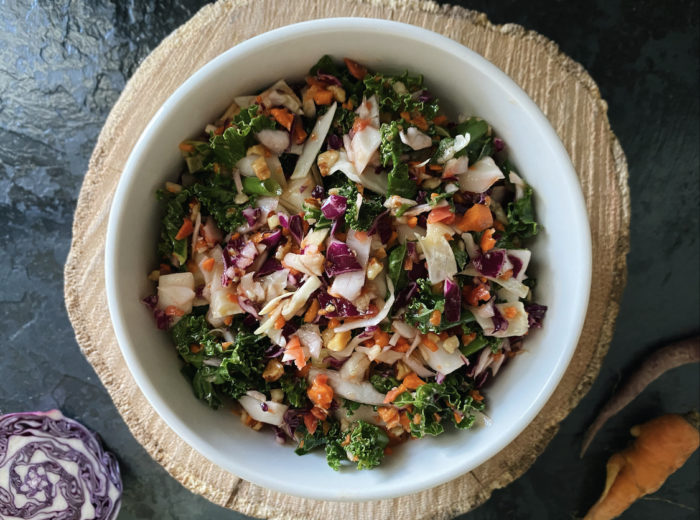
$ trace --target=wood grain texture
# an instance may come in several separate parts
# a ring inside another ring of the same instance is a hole
[[[248,515],[276,519],[364,518],[377,520],[394,518],[443,520],[465,512],[486,501],[494,489],[505,486],[524,473],[556,433],[559,424],[583,397],[596,377],[609,344],[626,276],[626,256],[629,246],[630,203],[625,156],[609,125],[606,105],[592,79],[580,65],[561,53],[554,42],[516,25],[492,25],[482,13],[416,0],[333,1],[227,0],[208,6],[163,41],[144,61],[128,83],[106,121],[90,161],[75,212],[71,250],[65,268],[65,302],[80,348],[96,371],[133,434],[155,460],[187,488],[216,503]],[[126,159],[147,122],[180,83],[211,59],[245,39],[285,24],[332,16],[358,16],[384,18],[413,24],[441,33],[468,46],[498,66],[519,84],[544,112],[562,140],[579,175],[591,226],[594,263],[590,303],[581,339],[568,370],[547,405],[524,432],[496,456],[466,475],[430,490],[397,499],[362,503],[323,502],[297,498],[264,489],[242,480],[205,459],[175,435],[149,405],[127,369],[112,331],[101,325],[109,321],[104,282],[104,245],[110,203]]]

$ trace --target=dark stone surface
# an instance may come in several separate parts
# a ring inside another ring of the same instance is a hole
[[[62,268],[69,248],[72,214],[91,150],[112,104],[139,63],[167,34],[191,17],[205,1],[117,2],[98,0],[90,2],[0,0],[0,240],[1,244],[0,336],[4,338],[0,366],[0,412],[58,408],[100,432],[121,460],[125,485],[122,519],[243,519],[188,492],[156,465],[132,437],[94,373],[78,349],[62,303]],[[521,479],[494,494],[489,503],[461,518],[571,518],[581,516],[601,491],[606,457],[628,441],[627,427],[665,411],[682,411],[700,407],[698,366],[679,368],[656,382],[602,431],[583,462],[577,457],[582,431],[623,375],[645,353],[666,340],[697,332],[699,325],[699,197],[698,6],[696,2],[534,0],[530,2],[476,0],[461,4],[487,13],[494,23],[515,22],[549,37],[590,72],[608,103],[611,123],[627,154],[632,195],[632,245],[629,261],[629,277],[611,349],[593,388],[567,420],[545,452]],[[658,492],[634,505],[623,518],[698,518],[700,465],[697,452]]]

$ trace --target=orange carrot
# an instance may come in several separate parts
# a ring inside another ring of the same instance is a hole
[[[478,305],[480,301],[488,301],[491,296],[489,291],[486,285],[480,284],[470,289],[468,286],[465,286],[464,291],[466,295],[465,298],[468,304],[473,307]]]
[[[225,325],[230,326],[233,320],[233,316],[231,315],[230,315],[223,318],[223,321]]]
[[[476,337],[476,333],[471,332],[473,333],[467,334],[463,334],[461,339],[462,339],[463,346],[465,346],[471,343]]]
[[[407,390],[403,383],[396,387],[395,387],[388,392],[387,393],[384,399],[384,403],[389,403],[393,402],[396,398]]]
[[[313,300],[311,304],[304,315],[303,320],[306,323],[310,323],[314,321],[317,315],[320,305],[318,300]]]
[[[189,236],[193,233],[193,224],[191,220],[185,217],[183,220],[183,223],[175,237],[176,240],[181,240]]]
[[[512,269],[508,269],[508,270],[498,277],[501,280],[507,280],[511,278],[513,274],[513,270]]]
[[[208,272],[211,272],[213,268],[215,263],[215,259],[213,258],[209,258],[205,260],[203,260],[201,265],[202,269]]]
[[[316,89],[313,94],[313,98],[314,102],[318,105],[328,105],[332,103],[333,99],[333,94],[331,91],[327,90]]]
[[[389,334],[379,329],[377,329],[377,330],[374,334],[374,340],[375,344],[381,346],[379,347],[384,347],[388,345],[389,343],[390,338]]]
[[[478,232],[482,231],[492,226],[493,222],[493,218],[490,209],[486,206],[482,204],[475,204],[466,211],[463,216],[457,224],[458,229],[463,232],[473,231]]]
[[[232,293],[228,293],[227,295],[227,299],[232,303],[238,304],[238,299],[237,295]]]
[[[318,419],[314,417],[311,413],[308,413],[303,416],[304,423],[308,432],[312,435],[314,434],[317,428],[318,424]]]
[[[192,144],[185,142],[181,142],[178,146],[181,151],[189,153],[193,153],[195,152],[195,148]]]
[[[441,322],[441,315],[440,311],[436,309],[431,313],[429,321],[432,325],[437,326],[439,326]]]
[[[328,328],[333,329],[334,329],[340,325],[340,320],[337,318],[331,318],[328,322]]]
[[[362,118],[356,118],[353,124],[352,129],[354,133],[358,133],[371,124],[371,120],[370,119]]]
[[[363,66],[352,60],[348,58],[344,58],[344,62],[346,65],[349,71],[352,76],[359,80],[363,80],[368,73],[367,68]]]
[[[513,319],[517,315],[517,311],[515,307],[514,306],[510,306],[505,308],[503,313],[506,318],[509,319]]]
[[[450,205],[437,207],[430,211],[428,215],[427,221],[428,223],[443,222],[447,224],[452,224],[455,219],[455,214],[451,210]]]
[[[307,394],[310,400],[317,406],[324,410],[328,410],[332,403],[334,392],[332,388],[327,384],[328,378],[325,374],[318,374],[314,379],[310,388],[307,390]]]
[[[281,125],[289,131],[291,131],[292,124],[294,120],[294,115],[286,108],[271,108],[270,112],[273,118]]]
[[[303,143],[306,139],[308,134],[303,127],[301,120],[297,120],[293,126],[292,132],[292,136],[294,143],[298,145]]]
[[[190,346],[190,352],[191,352],[195,354],[199,352],[203,349],[202,345],[198,344],[193,344],[191,345]]]
[[[281,315],[276,318],[274,323],[273,325],[276,330],[280,330],[284,328],[286,322],[283,316]]]
[[[404,377],[402,384],[407,388],[411,390],[414,390],[423,385],[426,384],[425,381],[421,380],[413,371]]]
[[[474,389],[470,391],[470,395],[474,401],[480,402],[483,401],[484,397],[482,396],[478,390]]]
[[[297,369],[301,370],[306,364],[306,362],[299,338],[296,335],[291,337],[286,346],[286,352],[293,357]]]
[[[601,497],[586,514],[584,520],[606,520],[618,517],[638,498],[658,490],[670,475],[683,465],[690,456],[697,450],[700,443],[700,436],[697,429],[698,416],[696,411],[687,418],[676,414],[666,414],[641,425],[633,427],[630,431],[636,439],[632,445],[620,452],[615,454],[608,460],[605,486]]]
[[[398,352],[406,352],[410,349],[410,344],[405,338],[401,337],[398,341],[396,345],[391,349]]]
[[[165,307],[164,311],[167,316],[175,316],[179,317],[184,315],[186,313],[180,309],[173,305],[172,305]]]
[[[407,225],[412,228],[414,228],[417,226],[418,220],[416,216],[412,216],[407,219]]]
[[[436,125],[441,126],[445,125],[448,121],[447,116],[443,115],[438,115],[433,119],[433,123]]]
[[[399,411],[395,407],[391,406],[386,406],[377,408],[377,412],[380,417],[386,424],[388,428],[392,428],[399,425]]]
[[[437,344],[425,336],[422,340],[422,344],[427,348],[433,352],[437,352],[438,348]]]
[[[480,242],[480,246],[483,252],[487,252],[495,247],[496,241],[493,237],[495,230],[494,228],[490,228],[483,232]]]

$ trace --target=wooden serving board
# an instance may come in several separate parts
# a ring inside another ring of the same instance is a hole
[[[494,490],[506,486],[525,472],[557,432],[559,424],[587,392],[596,376],[609,345],[626,277],[626,255],[629,245],[630,202],[626,158],[608,123],[606,105],[592,79],[580,65],[563,55],[552,41],[516,25],[492,25],[483,14],[420,0],[306,0],[297,3],[284,0],[225,0],[206,7],[168,37],[144,61],[127,84],[104,125],[89,164],[76,208],[71,249],[65,269],[65,300],[78,343],[99,376],[137,441],[181,484],[213,502],[247,515],[277,519],[363,518],[376,520],[402,518],[439,520],[464,513],[486,501]],[[578,172],[590,219],[594,262],[591,296],[583,333],[570,366],[549,402],[526,430],[500,453],[471,472],[438,487],[409,496],[389,500],[360,503],[324,502],[297,498],[258,487],[224,471],[193,450],[175,434],[154,411],[136,385],[122,357],[113,331],[102,326],[109,321],[104,280],[104,247],[110,203],[127,157],[146,124],[171,93],[189,76],[213,58],[243,40],[278,27],[312,18],[356,16],[390,19],[416,25],[444,34],[483,55],[513,78],[541,108],[561,138]]]

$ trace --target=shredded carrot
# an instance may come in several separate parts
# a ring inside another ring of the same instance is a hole
[[[232,303],[238,304],[238,298],[236,294],[232,293],[228,293],[227,295],[227,299]]]
[[[390,338],[389,334],[379,329],[374,333],[374,338],[375,344],[381,346],[379,347],[384,347],[388,345]]]
[[[486,252],[492,249],[496,244],[496,240],[492,238],[495,231],[495,228],[490,228],[483,232],[480,242],[480,246],[483,252]]]
[[[415,414],[412,421],[414,425],[417,425],[421,423],[422,418],[421,414]]]
[[[318,374],[314,379],[310,388],[307,390],[307,394],[310,400],[317,406],[327,411],[332,404],[334,393],[333,389],[327,384],[328,378],[326,374]]]
[[[388,392],[387,393],[384,399],[384,403],[389,403],[393,402],[396,398],[407,390],[403,383],[396,387],[395,387]]]
[[[293,139],[294,143],[298,145],[303,143],[306,139],[308,135],[303,126],[300,120],[293,125],[292,134]]]
[[[341,442],[341,446],[345,447],[346,446],[350,444],[351,440],[350,434],[348,432],[345,437],[343,441]]]
[[[306,362],[299,338],[297,335],[291,337],[286,346],[286,352],[293,357],[297,369],[301,370],[306,366]]]
[[[360,118],[356,118],[353,123],[352,130],[354,133],[358,133],[371,124],[371,120],[370,119]]]
[[[395,407],[391,406],[386,406],[377,408],[377,412],[380,417],[386,424],[388,428],[393,428],[399,424],[399,412]]]
[[[436,125],[441,126],[445,125],[448,121],[447,116],[443,115],[438,115],[433,119],[433,123]]]
[[[291,131],[292,124],[294,120],[294,115],[286,108],[271,108],[270,112],[273,118],[281,125],[289,131]]]
[[[517,309],[513,306],[509,306],[505,308],[504,307],[503,315],[508,319],[514,319],[517,314]]]
[[[328,322],[328,328],[333,329],[334,329],[340,325],[340,320],[337,318],[331,318]]]
[[[402,384],[407,388],[411,390],[414,390],[423,385],[427,383],[419,378],[415,372],[412,372],[404,377]]]
[[[203,260],[201,265],[202,269],[208,272],[211,272],[213,268],[215,263],[215,259],[213,258],[209,258],[205,260]]]
[[[231,315],[224,317],[223,321],[225,325],[230,326],[233,320],[233,316]]]
[[[280,330],[284,328],[286,322],[283,316],[281,315],[276,318],[274,323],[274,327],[276,330]]]
[[[429,126],[425,118],[422,114],[418,113],[412,117],[411,122],[417,127],[421,130],[424,131],[428,130]]]
[[[363,66],[352,60],[348,58],[344,58],[344,62],[348,69],[351,75],[355,78],[359,80],[363,80],[363,79],[368,73],[367,68]]]
[[[314,102],[318,105],[328,105],[332,103],[333,99],[333,93],[328,90],[324,90],[316,89],[313,94],[313,98]]]
[[[464,346],[465,346],[471,343],[476,337],[476,333],[471,333],[467,334],[463,334],[461,339]]]
[[[191,350],[189,351],[195,354],[199,352],[203,349],[202,345],[198,344],[192,344],[189,349]]]
[[[410,431],[410,420],[407,413],[403,410],[400,414],[399,422],[405,431]]]
[[[303,320],[306,323],[312,323],[315,319],[319,310],[320,305],[318,300],[313,300],[311,304],[304,315]]]
[[[316,418],[320,420],[325,420],[327,417],[327,412],[323,409],[317,406],[314,406],[311,410],[311,414]]]
[[[164,311],[167,316],[175,316],[179,317],[184,315],[186,313],[180,309],[173,305],[171,305],[166,307]]]
[[[215,135],[221,135],[224,133],[225,127],[226,126],[222,125],[218,127],[217,127],[214,132]]]
[[[430,164],[427,166],[429,170],[438,172],[443,170],[443,166],[438,164]]]
[[[432,325],[437,326],[439,326],[441,322],[441,314],[439,310],[436,309],[431,313],[429,321]]]
[[[314,417],[311,413],[308,413],[303,416],[304,423],[309,434],[313,435],[317,429],[318,423],[318,419]]]
[[[459,424],[463,420],[463,416],[461,415],[456,411],[453,412],[455,423]]]
[[[427,348],[433,352],[437,352],[438,348],[437,344],[425,336],[422,340],[422,344]]]
[[[185,217],[183,220],[183,223],[175,237],[176,240],[181,240],[189,236],[193,233],[193,224],[191,220]]]
[[[417,226],[418,220],[416,216],[412,216],[407,219],[407,225],[412,228],[414,228]]]
[[[465,232],[472,231],[479,232],[492,226],[493,222],[493,217],[489,208],[482,204],[475,204],[466,211],[456,226],[460,231]]]
[[[478,390],[474,389],[470,391],[470,395],[473,399],[475,401],[479,402],[483,401],[484,397],[482,396]]]
[[[191,153],[195,152],[195,148],[192,144],[184,142],[181,142],[178,146],[180,150],[184,152]]]
[[[368,233],[364,231],[355,231],[355,238],[360,241],[365,242],[368,238]]]
[[[227,350],[232,344],[232,342],[228,341],[227,342],[223,342],[221,345],[222,350]]]
[[[499,280],[505,280],[503,281],[510,279],[513,275],[513,270],[511,269],[509,269],[497,278],[501,279]]]
[[[446,206],[442,206],[432,209],[428,215],[427,221],[428,223],[443,222],[446,224],[452,224],[455,220],[455,214],[451,210],[450,205]]]

